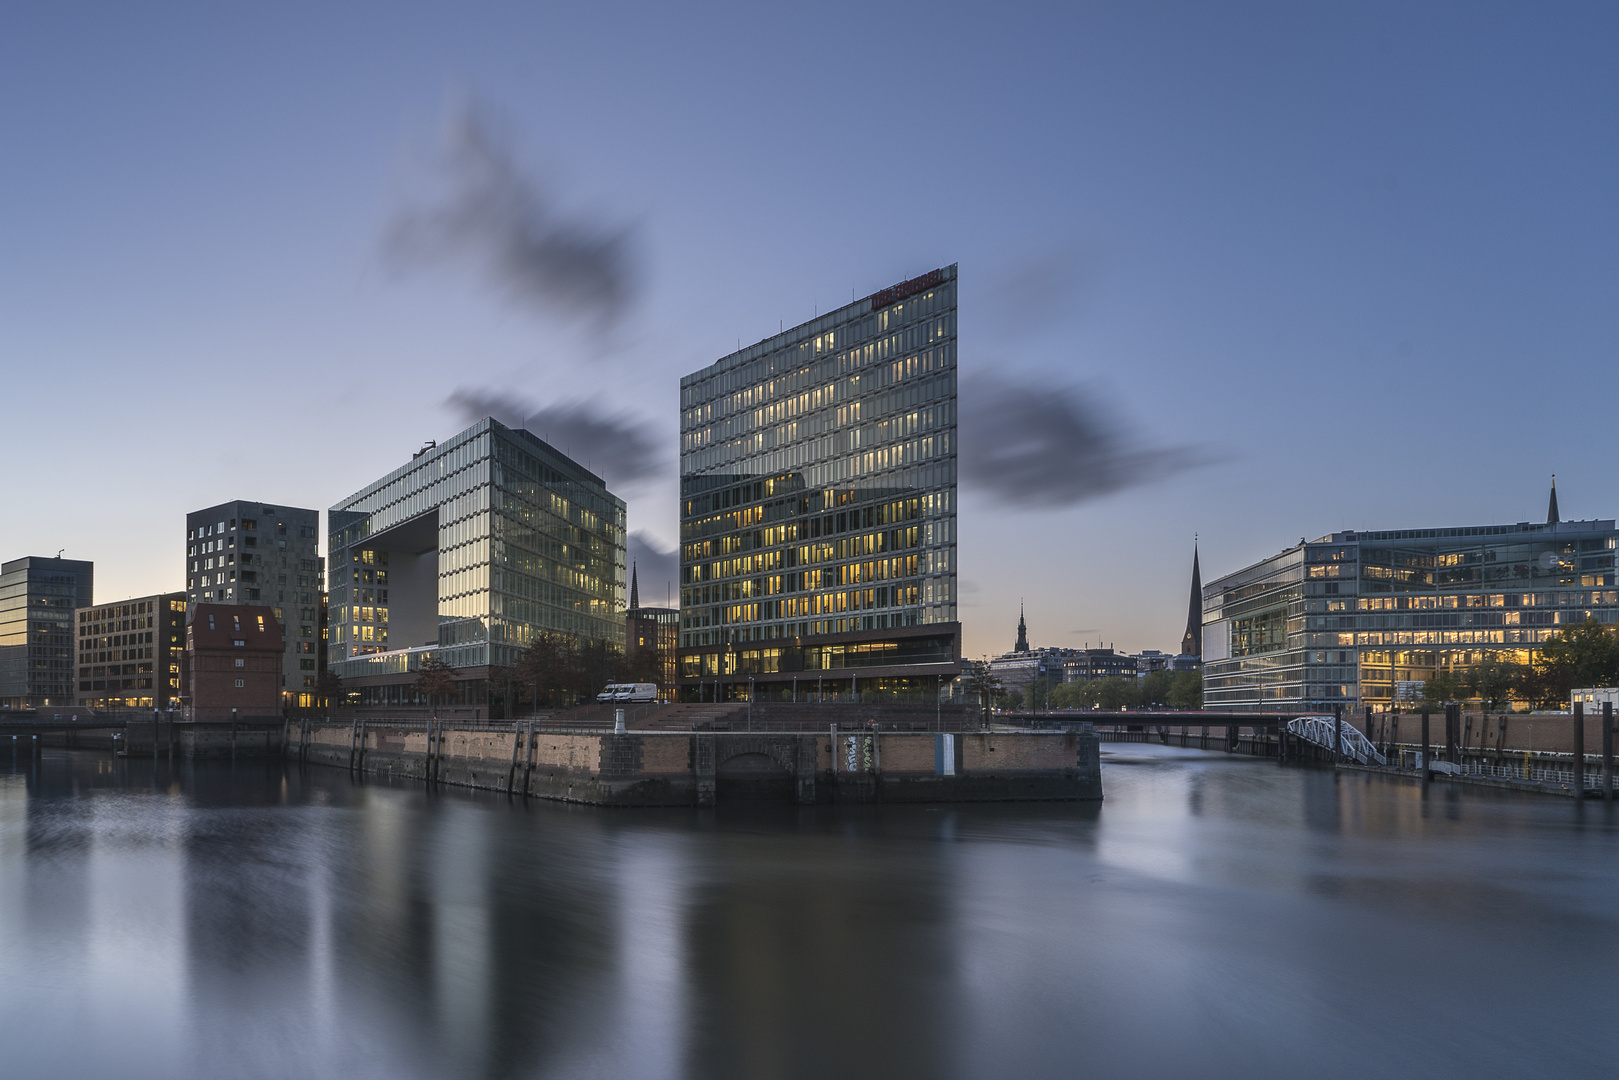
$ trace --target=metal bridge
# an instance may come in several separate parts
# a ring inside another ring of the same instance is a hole
[[[1288,721],[1285,729],[1304,741],[1365,765],[1374,764],[1382,766],[1387,764],[1385,757],[1357,728],[1335,716],[1309,715]]]

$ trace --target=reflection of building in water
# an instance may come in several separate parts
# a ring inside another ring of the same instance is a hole
[[[600,479],[535,436],[486,418],[442,444],[431,444],[404,465],[329,510],[330,667],[363,706],[387,712],[424,704],[413,688],[422,662],[430,656],[458,671],[450,704],[467,710],[501,709],[499,671],[492,688],[489,669],[512,667],[522,649],[541,632],[560,632],[621,647],[624,633],[625,506]]]
[[[1440,670],[1470,667],[1489,655],[1527,664],[1541,643],[1560,628],[1589,618],[1608,624],[1619,620],[1614,563],[1619,534],[1614,520],[1558,521],[1554,501],[1546,523],[1333,533],[1212,581],[1203,591],[1202,642],[1206,707],[1238,710],[1305,709],[1394,704],[1401,684],[1417,684]]]
[[[682,489],[680,673],[683,697],[742,696],[752,682],[762,697],[787,696],[796,676],[800,693],[814,687],[927,693],[960,670],[960,630],[956,612],[956,268],[952,265],[900,284],[732,354],[682,379]]]

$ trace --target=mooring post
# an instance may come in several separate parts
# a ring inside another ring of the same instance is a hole
[[[1583,702],[1574,702],[1573,707],[1573,778],[1574,798],[1579,799],[1584,797],[1585,764],[1584,757],[1584,713]]]
[[[513,728],[512,750],[508,776],[507,794],[511,795],[514,790],[520,740],[520,725],[514,721]]]
[[[1421,740],[1419,756],[1419,766],[1424,785],[1428,780],[1429,753],[1430,741],[1430,706],[1424,705],[1421,711]]]
[[[1614,764],[1613,741],[1613,703],[1607,700],[1603,705],[1601,744],[1602,748],[1602,787],[1604,800],[1612,802],[1613,796]]]
[[[523,794],[526,799],[529,794],[535,754],[535,722],[531,720],[527,725],[525,737]]]

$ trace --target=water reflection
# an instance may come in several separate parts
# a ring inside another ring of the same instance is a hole
[[[1106,804],[613,812],[355,781],[338,772],[253,762],[197,766],[57,752],[0,762],[0,1004],[12,1027],[7,1076],[769,1077],[1216,1076],[1414,1074],[1515,1077],[1551,1067],[1593,1076],[1617,1049],[1602,988],[1615,961],[1619,839],[1610,807],[1299,769],[1182,749],[1112,746],[1105,763]]]

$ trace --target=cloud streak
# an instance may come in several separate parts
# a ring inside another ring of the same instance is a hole
[[[588,320],[603,330],[620,320],[635,293],[631,230],[565,216],[535,181],[525,175],[486,115],[470,104],[453,113],[445,128],[439,162],[443,189],[436,200],[398,213],[385,232],[383,248],[388,262],[399,271],[451,261],[471,262],[520,307]]]
[[[1008,507],[1032,509],[1065,509],[1112,493],[1158,481],[1200,464],[1189,448],[1140,448],[1104,417],[1101,406],[1076,391],[1025,383],[994,375],[981,374],[962,379],[959,398],[960,422],[964,435],[960,457],[962,481]]]
[[[493,391],[479,391],[460,388],[444,402],[464,424],[489,416],[510,427],[527,429],[563,453],[600,474],[610,487],[650,479],[666,472],[672,447],[664,447],[647,434],[647,423],[629,415],[609,413],[585,402],[565,403],[536,408],[517,396]]]

